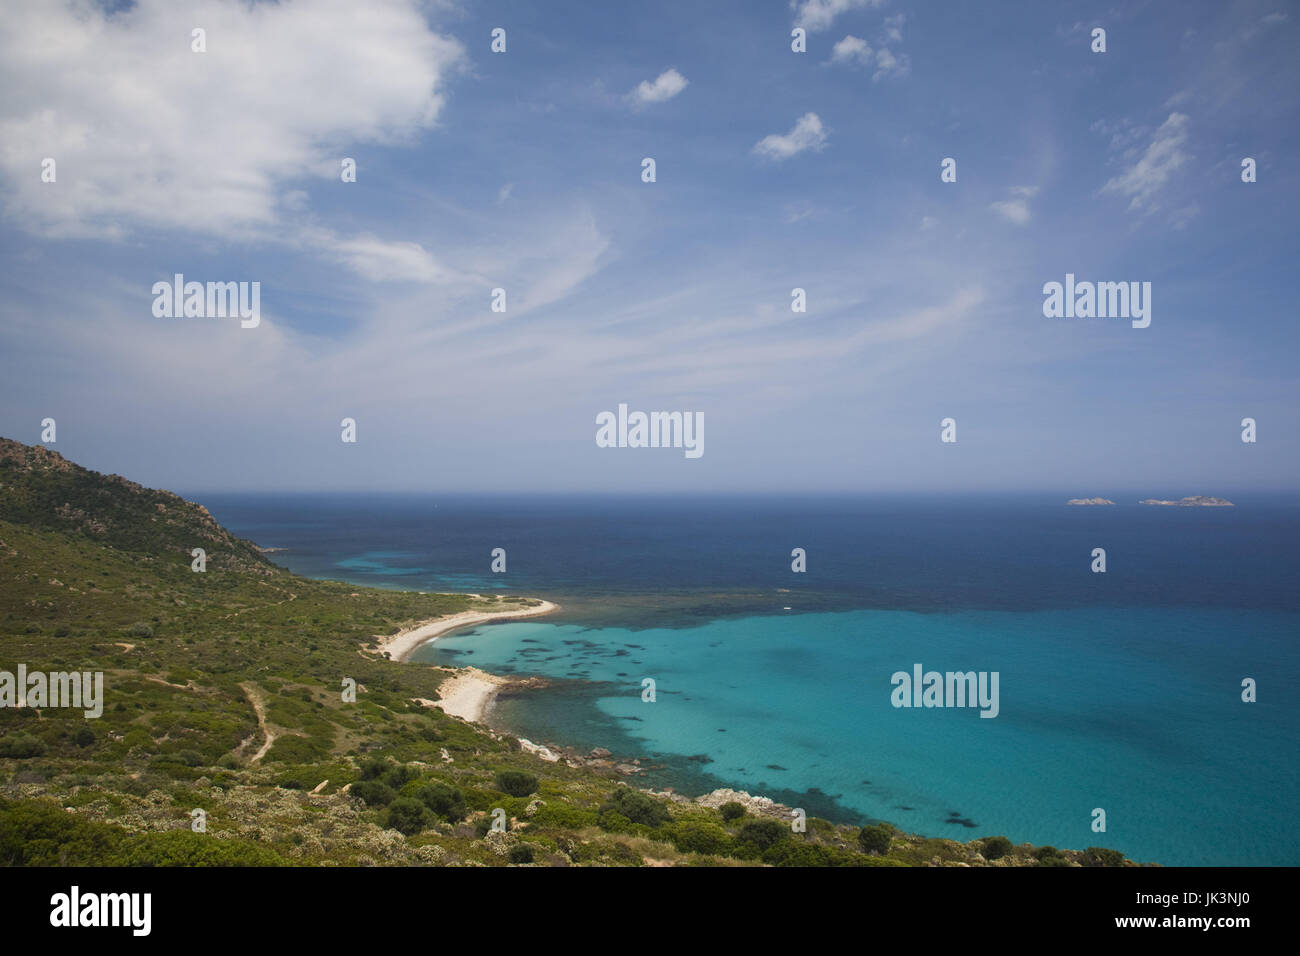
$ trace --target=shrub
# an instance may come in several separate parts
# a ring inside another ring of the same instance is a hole
[[[360,764],[361,780],[375,780],[382,776],[389,766],[389,762],[385,759],[381,757],[376,756],[368,758]]]
[[[717,855],[725,853],[730,844],[730,837],[726,830],[714,823],[697,820],[681,821],[675,825],[671,834],[671,840],[678,851]]]
[[[1087,866],[1112,867],[1123,866],[1124,855],[1116,850],[1098,847],[1089,847],[1085,852],[1085,856],[1082,862]]]
[[[719,809],[719,811],[724,821],[731,822],[745,817],[747,813],[746,808],[738,802],[732,801],[722,805]]]
[[[42,740],[26,732],[7,735],[0,739],[0,758],[24,759],[43,755],[46,751],[46,745]]]
[[[363,801],[369,807],[387,806],[396,799],[396,792],[391,788],[377,780],[363,780],[352,784],[349,793]]]
[[[621,786],[601,808],[602,826],[608,829],[613,829],[606,824],[604,818],[609,815],[619,815],[631,823],[640,823],[655,829],[671,820],[671,816],[665,806],[659,801],[642,792]]]
[[[858,838],[859,845],[864,852],[884,854],[890,850],[893,836],[891,830],[882,825],[873,825],[864,827],[859,831]]]
[[[394,790],[399,790],[407,783],[418,778],[418,772],[405,765],[398,764],[388,769],[382,774],[381,781]]]
[[[780,842],[763,852],[761,858],[763,862],[779,867],[826,867],[864,865],[863,856],[833,847],[793,839]]]
[[[72,740],[75,745],[84,748],[92,745],[95,741],[95,735],[92,729],[88,726],[83,725],[74,734]]]
[[[421,801],[411,798],[402,797],[393,800],[388,809],[386,825],[408,836],[418,833],[426,827],[430,818],[430,813]]]
[[[1010,840],[1004,836],[995,836],[985,839],[982,843],[982,855],[989,861],[1000,859],[1006,855],[1012,848]]]
[[[144,622],[136,622],[129,627],[127,632],[129,636],[141,638],[152,638],[154,635],[154,628],[150,623]]]
[[[508,855],[509,862],[519,864],[525,864],[534,862],[534,851],[532,847],[526,844],[521,844],[511,848]]]
[[[779,842],[788,838],[792,832],[787,824],[771,819],[766,819],[748,822],[742,826],[736,838],[736,844],[747,844],[755,848],[761,853]]]
[[[550,827],[576,830],[599,824],[599,817],[596,811],[555,804],[546,804],[538,809],[532,818],[532,826],[537,827]]]
[[[419,790],[418,797],[432,813],[449,821],[461,820],[467,815],[468,811],[464,795],[459,789],[439,781],[431,781]]]
[[[540,784],[537,776],[516,770],[504,770],[496,772],[495,781],[496,788],[507,795],[515,797],[525,797],[535,792]]]

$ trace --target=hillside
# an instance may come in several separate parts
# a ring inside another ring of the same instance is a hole
[[[670,865],[680,863],[854,865],[962,864],[1025,865],[1102,865],[1122,862],[1112,850],[1073,851],[925,838],[810,819],[803,835],[759,806],[720,808],[636,791],[612,770],[540,760],[513,740],[427,708],[448,671],[394,663],[367,651],[374,638],[450,612],[517,607],[517,601],[370,589],[294,576],[219,525],[200,505],[125,480],[88,471],[45,449],[0,439],[0,671],[103,671],[103,717],[86,720],[81,710],[0,707],[0,863],[11,865],[106,864],[217,864]],[[488,833],[489,814],[500,807],[511,822],[508,833]],[[207,571],[191,571],[190,550],[206,549]],[[356,703],[345,702],[340,689],[347,678],[357,681]],[[206,832],[190,830],[199,810],[206,814]]]

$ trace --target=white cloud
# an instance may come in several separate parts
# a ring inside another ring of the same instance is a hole
[[[512,192],[513,188],[513,183],[507,183],[500,188],[497,200],[498,204],[503,204],[508,199]]]
[[[791,0],[790,6],[794,13],[795,26],[802,26],[810,32],[815,32],[829,28],[836,17],[851,10],[866,8],[877,8],[883,5],[886,0]]]
[[[1128,209],[1136,211],[1153,211],[1158,207],[1154,198],[1165,187],[1173,173],[1192,157],[1184,150],[1188,136],[1188,116],[1174,111],[1156,131],[1152,140],[1138,160],[1121,174],[1107,181],[1101,192],[1117,192],[1130,198]]]
[[[873,81],[877,81],[883,78],[906,76],[910,71],[910,58],[904,53],[894,54],[890,50],[882,48],[876,53],[876,62],[877,70],[873,77]]]
[[[326,230],[311,230],[304,235],[309,243],[330,258],[345,265],[364,278],[375,282],[398,281],[444,284],[454,281],[458,276],[435,260],[433,256],[418,243],[386,240],[370,235],[341,238]]]
[[[347,0],[254,5],[224,0],[177,4],[164,0],[143,0],[111,14],[91,3],[21,4],[6,10],[0,48],[0,174],[8,213],[28,231],[45,236],[120,237],[148,229],[175,229],[207,235],[275,235],[283,214],[301,207],[305,198],[286,184],[314,175],[338,184],[341,158],[356,157],[363,177],[366,167],[355,144],[403,142],[432,126],[443,104],[446,77],[464,58],[460,44],[431,31],[414,0],[378,0],[360,6]],[[191,30],[198,24],[207,31],[207,53],[191,52]],[[57,183],[42,183],[39,174],[43,157],[57,160]]]
[[[1011,199],[991,203],[990,208],[1011,223],[1022,226],[1027,224],[1031,218],[1031,212],[1029,206],[1029,200],[1036,196],[1039,190],[1038,186],[1016,186],[1009,189]]]
[[[887,42],[895,43],[902,43],[902,34],[901,29],[905,21],[905,15],[901,12],[889,17],[884,20]]]
[[[847,34],[843,39],[836,43],[832,50],[831,62],[851,65],[870,66],[873,51],[863,39]]]
[[[643,81],[626,96],[628,100],[638,106],[642,106],[667,101],[682,92],[688,84],[688,80],[675,69],[670,68],[659,75],[653,82]]]
[[[752,151],[777,161],[784,160],[808,149],[819,150],[826,144],[827,135],[819,118],[816,113],[809,112],[799,119],[788,134],[770,134],[755,144]]]

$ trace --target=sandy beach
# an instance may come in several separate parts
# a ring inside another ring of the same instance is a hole
[[[486,713],[496,695],[504,685],[511,683],[509,679],[470,667],[458,670],[453,677],[443,682],[438,691],[442,699],[432,702],[432,706],[442,709],[446,714],[474,722],[480,722]]]
[[[538,616],[550,613],[559,608],[555,603],[543,600],[536,606],[503,610],[478,610],[461,612],[426,621],[393,635],[378,639],[375,646],[376,652],[386,652],[393,661],[406,661],[419,646],[453,630],[488,622]],[[502,687],[511,683],[510,679],[469,667],[456,670],[455,674],[439,687],[440,700],[434,701],[418,700],[422,705],[440,708],[446,713],[472,722],[481,722],[493,699]]]
[[[537,606],[499,611],[482,610],[459,612],[424,622],[393,635],[380,638],[375,645],[378,652],[387,652],[391,660],[404,661],[422,644],[450,631],[473,625],[501,620],[538,616],[550,613],[557,609],[559,605],[543,600]]]

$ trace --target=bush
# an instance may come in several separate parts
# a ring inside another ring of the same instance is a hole
[[[829,867],[863,865],[863,856],[833,847],[791,839],[777,844],[764,851],[761,857],[762,861],[771,865],[782,867]]]
[[[386,806],[392,803],[397,796],[394,790],[381,782],[376,780],[364,780],[352,784],[349,793],[363,801],[366,805],[371,807]]]
[[[152,638],[154,635],[154,628],[150,623],[144,622],[136,622],[129,627],[127,632],[129,636],[141,638]]]
[[[1116,850],[1098,847],[1088,847],[1085,852],[1085,858],[1081,861],[1085,866],[1112,867],[1122,866],[1124,861],[1124,855]]]
[[[74,744],[79,747],[85,748],[95,743],[95,735],[92,729],[88,726],[83,725],[74,734],[72,739]]]
[[[986,860],[992,861],[1003,858],[1012,848],[1010,840],[1004,836],[993,836],[982,841],[982,854]]]
[[[534,852],[532,847],[526,844],[520,844],[511,848],[508,854],[508,858],[509,862],[517,864],[525,864],[534,862]]]
[[[645,793],[626,787],[620,787],[601,808],[601,825],[607,829],[613,829],[605,822],[605,817],[612,815],[621,816],[631,823],[639,823],[655,829],[670,821],[671,816],[664,804]]]
[[[449,821],[461,820],[467,815],[468,811],[464,795],[459,789],[439,781],[431,781],[419,790],[418,797],[432,813]]]
[[[498,790],[510,796],[522,798],[536,792],[540,782],[536,776],[518,770],[504,770],[496,772],[495,785]]]
[[[722,827],[710,822],[698,820],[681,821],[674,826],[670,837],[675,847],[680,851],[716,855],[725,853],[731,843],[729,834]]]
[[[408,766],[399,764],[387,769],[380,778],[383,783],[394,790],[399,790],[406,784],[418,778],[418,773]]]
[[[411,798],[402,797],[393,800],[388,809],[386,825],[391,829],[395,829],[407,836],[411,836],[421,831],[427,826],[430,819],[430,813],[421,801]]]
[[[559,828],[575,830],[599,824],[599,815],[594,811],[556,804],[546,804],[538,809],[532,818],[532,826],[540,828]]]
[[[724,821],[731,822],[745,817],[747,813],[746,808],[738,802],[732,801],[722,805],[719,809],[719,811]]]
[[[864,852],[884,854],[890,850],[892,843],[892,830],[882,825],[873,825],[864,827],[859,831],[858,838],[859,845]]]
[[[790,837],[792,831],[789,826],[776,820],[765,819],[748,822],[742,826],[736,838],[736,844],[747,844],[757,849],[760,853]]]
[[[26,732],[7,735],[0,739],[0,758],[24,759],[43,755],[47,749],[44,741]]]
[[[360,765],[361,779],[366,781],[379,779],[389,767],[389,761],[381,757],[376,756],[365,759]]]

